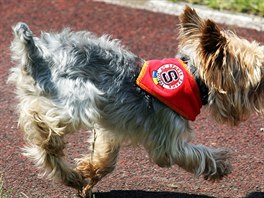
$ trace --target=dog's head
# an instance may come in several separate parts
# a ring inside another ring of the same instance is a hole
[[[199,74],[201,78],[209,88],[209,106],[212,111],[213,116],[220,122],[228,122],[235,124],[246,119],[252,112],[264,113],[264,47],[254,41],[252,42],[240,38],[232,32],[222,30],[211,20],[202,20],[192,8],[186,7],[184,11],[180,16],[180,30],[179,39],[180,43],[179,48],[180,52],[189,56],[192,62],[198,69]]]

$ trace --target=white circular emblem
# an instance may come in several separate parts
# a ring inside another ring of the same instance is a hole
[[[160,66],[157,71],[153,72],[153,78],[154,82],[158,81],[158,84],[167,89],[175,89],[179,87],[183,82],[184,78],[184,74],[181,68],[174,64],[167,64]]]

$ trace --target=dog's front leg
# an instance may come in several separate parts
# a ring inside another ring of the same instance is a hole
[[[157,164],[162,167],[167,167],[176,164],[189,172],[193,173],[198,176],[203,175],[206,179],[211,180],[215,180],[220,179],[231,172],[231,166],[229,163],[228,159],[230,155],[228,151],[223,149],[212,149],[207,147],[203,145],[196,145],[189,143],[193,136],[191,128],[187,125],[182,125],[183,127],[178,126],[176,129],[170,128],[173,130],[166,130],[154,131],[154,133],[150,133],[151,140],[145,142],[145,146],[152,160]]]
[[[93,130],[93,134],[90,138],[90,154],[79,159],[77,159],[77,165],[76,170],[86,179],[87,185],[83,187],[81,194],[84,198],[91,190],[93,186],[105,176],[109,173],[113,171],[115,167],[120,145],[113,133],[108,131],[101,128],[97,128]]]
[[[203,175],[205,179],[212,180],[218,180],[231,172],[231,166],[228,160],[229,156],[230,156],[228,151],[223,149],[212,149],[207,147],[203,145],[194,145],[183,141],[179,141],[177,147],[178,151],[174,158],[176,164],[188,171],[193,173],[198,176]]]

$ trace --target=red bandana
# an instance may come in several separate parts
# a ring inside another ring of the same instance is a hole
[[[136,84],[144,90],[171,108],[182,116],[186,119],[194,121],[196,117],[200,112],[200,108],[202,107],[202,101],[201,101],[199,89],[194,78],[190,73],[186,65],[182,60],[178,59],[170,58],[171,59],[155,60],[151,60],[145,62],[137,79]]]

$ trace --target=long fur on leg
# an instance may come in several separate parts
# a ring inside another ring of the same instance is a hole
[[[43,176],[47,176],[48,178],[63,181],[66,185],[80,189],[84,184],[82,177],[80,174],[70,169],[64,161],[64,154],[63,150],[65,146],[63,138],[67,131],[72,130],[71,126],[67,126],[69,120],[65,120],[65,117],[61,119],[60,115],[56,114],[58,110],[52,106],[46,101],[34,100],[27,104],[26,109],[22,102],[21,106],[19,124],[24,132],[28,143],[28,145],[24,150],[24,154],[30,158],[35,162],[36,166],[44,170]]]
[[[87,186],[83,187],[82,194],[84,195],[88,193],[95,184],[99,181],[106,175],[112,172],[115,168],[119,150],[120,144],[118,140],[112,132],[103,129],[98,127],[93,130],[93,134],[90,138],[90,154],[81,158],[77,160],[77,165],[76,170],[84,177],[87,182]]]

